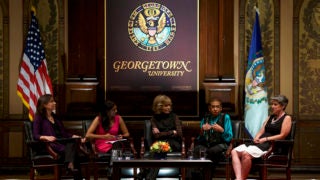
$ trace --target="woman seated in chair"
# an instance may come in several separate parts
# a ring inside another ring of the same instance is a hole
[[[226,151],[233,136],[231,120],[229,114],[222,113],[222,103],[220,99],[216,98],[212,98],[208,104],[208,109],[209,113],[201,120],[200,125],[200,134],[196,140],[196,145],[194,151],[194,156],[198,158],[200,153],[200,149],[204,150],[207,154],[207,158],[211,160],[215,166],[220,162],[224,151]],[[198,175],[192,175],[195,176],[200,176]]]
[[[37,105],[37,109],[33,124],[33,133],[34,139],[44,141],[51,142],[50,146],[55,152],[64,157],[64,161],[66,164],[68,170],[74,174],[74,179],[82,179],[80,176],[80,166],[78,161],[77,163],[77,155],[78,157],[77,148],[77,141],[75,140],[57,142],[57,139],[64,138],[81,138],[80,136],[71,134],[66,131],[62,122],[57,117],[53,112],[56,107],[56,103],[52,95],[46,94],[41,96],[38,100]],[[84,142],[85,140],[84,138],[80,141]]]
[[[173,152],[181,152],[181,144],[183,135],[182,132],[182,123],[179,118],[176,114],[172,112],[172,102],[169,96],[163,95],[159,95],[154,98],[152,109],[154,113],[151,119],[152,137],[153,141],[164,141],[168,142]],[[146,179],[155,179],[159,171],[159,168],[153,168],[151,169],[144,169],[140,174],[141,177],[146,176]]]
[[[263,125],[257,134],[256,134],[252,144],[248,145],[249,144],[243,144],[233,149],[231,153],[232,157],[232,163],[235,175],[237,180],[243,180],[247,178],[251,168],[253,158],[258,158],[265,154],[271,145],[269,141],[276,140],[280,140],[285,139],[290,132],[291,126],[292,121],[291,116],[287,115],[285,111],[288,101],[287,97],[283,95],[279,95],[277,96],[271,97],[271,104],[272,114],[265,121]]]
[[[212,98],[208,105],[208,109],[209,113],[201,120],[200,125],[200,134],[197,140],[197,144],[199,145],[195,147],[195,156],[198,156],[200,149],[206,149],[206,153],[208,158],[212,160],[214,164],[217,164],[221,158],[222,152],[226,151],[233,136],[231,120],[229,114],[221,113],[222,109],[222,105],[221,101],[217,98]]]
[[[154,141],[167,141],[170,145],[172,149],[172,151],[177,152],[181,152],[181,143],[183,135],[182,132],[182,123],[179,118],[176,114],[172,112],[172,102],[170,98],[168,96],[164,95],[159,95],[157,96],[156,96],[153,102],[152,111],[153,109],[154,114],[151,119],[152,130],[153,138]]]
[[[100,152],[104,153],[108,152],[112,149],[113,145],[112,143],[107,143],[108,141],[112,141],[121,139],[129,137],[130,135],[125,123],[121,116],[117,114],[117,107],[115,103],[109,100],[104,103],[98,116],[96,116],[86,133],[86,138],[93,139],[95,139],[95,146],[97,151]]]

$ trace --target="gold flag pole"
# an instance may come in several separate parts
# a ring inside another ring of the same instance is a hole
[[[33,12],[36,17],[36,9],[32,4],[31,7],[31,12]]]

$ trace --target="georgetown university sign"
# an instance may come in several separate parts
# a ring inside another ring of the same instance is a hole
[[[123,97],[131,95],[138,96],[144,96],[148,94],[166,93],[175,92],[185,98],[184,93],[187,93],[191,101],[197,104],[198,98],[198,0],[166,0],[154,2],[145,2],[138,0],[118,0],[116,1],[108,1],[107,6],[106,26],[107,34],[106,40],[107,44],[106,59],[106,89],[107,97]]]

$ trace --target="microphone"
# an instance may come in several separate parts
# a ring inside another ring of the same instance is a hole
[[[204,116],[206,124],[208,123],[209,124],[210,113],[209,115],[208,111],[205,115],[205,118]],[[207,130],[205,130],[205,133],[206,141],[208,141],[209,135],[209,131]]]
[[[211,114],[207,113],[205,115],[205,122],[208,123],[209,123],[209,119],[210,115]]]

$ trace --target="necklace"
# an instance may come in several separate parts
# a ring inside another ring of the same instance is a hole
[[[283,112],[280,116],[279,115],[277,119],[275,116],[272,120],[272,123],[274,123],[278,121],[285,113]]]
[[[54,118],[51,116],[49,116],[48,119],[51,123],[54,123]]]

